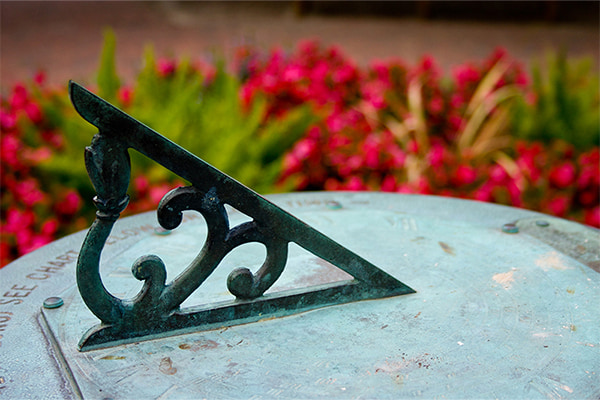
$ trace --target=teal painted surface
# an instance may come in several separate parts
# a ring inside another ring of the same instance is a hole
[[[38,314],[44,297],[60,295],[66,304],[60,308],[42,311],[47,324],[46,335],[53,336],[84,398],[391,398],[485,398],[596,399],[600,394],[600,274],[594,270],[600,260],[599,232],[565,221],[519,209],[445,198],[365,193],[309,193],[273,196],[269,199],[416,290],[417,294],[333,306],[296,315],[206,332],[194,333],[83,353],[77,352],[77,342],[86,329],[97,321],[79,298],[72,275],[65,272],[59,285],[41,295],[33,314]],[[156,235],[150,227],[156,225],[154,213],[120,220],[112,245],[107,246],[101,268],[108,290],[123,298],[138,292],[140,283],[131,276],[130,263],[139,255],[156,251],[170,268],[196,254],[206,232],[201,218],[190,219],[170,235]],[[224,280],[232,269],[243,265],[251,269],[261,266],[265,253],[261,245],[246,245],[234,251],[184,306],[197,306],[230,298]],[[296,247],[291,249],[287,270],[270,292],[346,279],[344,273]],[[36,361],[15,364],[15,358],[30,359],[26,349],[4,351],[17,341],[14,328],[5,336],[1,364],[28,370]],[[36,254],[0,270],[0,289],[17,278],[19,268],[32,268]],[[22,383],[6,389],[5,394],[26,394],[27,385]],[[59,242],[42,250],[46,259],[65,246]],[[502,231],[503,224],[516,222],[520,233],[508,234]],[[39,350],[37,363],[45,362],[40,345],[31,345]],[[233,212],[232,222],[242,221],[245,216]],[[536,224],[540,219],[549,222],[547,228]],[[331,200],[342,207],[329,207]]]

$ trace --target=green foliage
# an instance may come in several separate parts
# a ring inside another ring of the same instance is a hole
[[[44,186],[45,191],[49,193],[61,193],[65,187],[75,190],[85,199],[92,199],[95,193],[84,166],[84,148],[90,144],[90,139],[96,133],[96,129],[80,117],[75,111],[68,97],[60,93],[54,93],[50,96],[39,96],[39,101],[45,115],[48,127],[60,134],[63,139],[58,151],[53,151],[51,157],[41,162],[36,168],[36,172]],[[84,202],[81,214],[90,219],[95,213],[95,208],[91,202]]]
[[[191,67],[189,62],[184,60],[177,66],[171,76],[163,77],[157,70],[154,56],[151,47],[146,52],[144,69],[140,74],[134,90],[135,98],[126,111],[139,120],[224,172],[261,193],[276,191],[275,184],[281,169],[283,155],[304,133],[310,124],[316,120],[309,105],[299,106],[280,119],[266,119],[266,100],[258,98],[245,110],[239,100],[240,81],[225,71],[223,64],[218,64],[210,80]],[[143,173],[155,182],[175,179],[171,173],[140,154],[132,154],[132,174]]]
[[[589,148],[600,144],[600,90],[598,74],[593,72],[591,60],[573,61],[568,61],[564,52],[547,56],[546,71],[542,71],[538,64],[533,69],[533,92],[537,98],[533,104],[528,103],[524,98],[519,102],[513,113],[514,135],[529,140],[540,140],[548,144],[556,138],[572,144],[581,149]]]
[[[111,29],[106,29],[104,33],[104,44],[101,56],[100,67],[97,76],[98,94],[109,102],[113,102],[116,98],[120,83],[117,73],[115,60],[116,40],[114,33]]]
[[[245,109],[239,99],[240,82],[238,78],[226,72],[223,63],[219,63],[209,77],[193,67],[189,61],[183,59],[168,76],[158,66],[151,46],[145,52],[145,64],[133,88],[121,88],[114,63],[115,39],[112,31],[107,31],[97,79],[98,93],[150,127],[224,172],[261,193],[267,193],[285,189],[276,185],[282,166],[282,157],[317,119],[309,105],[298,106],[281,118],[267,117],[266,101],[259,97]],[[76,190],[85,199],[92,199],[94,192],[84,167],[83,150],[96,132],[95,128],[79,117],[65,94],[54,94],[50,96],[38,96],[49,125],[64,136],[62,148],[38,166],[39,173],[47,183],[56,182]],[[143,175],[152,186],[180,181],[175,175],[150,159],[131,150],[132,178]],[[88,218],[93,217],[94,210],[90,201],[84,201],[85,208],[80,212]],[[129,101],[119,94],[122,89],[128,89],[134,98]]]

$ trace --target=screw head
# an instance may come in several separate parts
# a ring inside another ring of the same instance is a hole
[[[342,204],[337,201],[333,200],[334,201],[328,201],[326,204],[327,208],[334,210],[337,210],[342,208]]]
[[[64,303],[63,299],[59,297],[50,297],[46,299],[45,299],[43,303],[43,307],[47,309],[52,309],[56,308],[61,307]]]
[[[508,223],[503,225],[502,230],[505,233],[514,234],[519,232],[519,229],[515,223]]]
[[[165,229],[159,226],[154,229],[154,234],[161,236],[169,235],[172,231],[167,229]]]
[[[547,227],[549,226],[549,222],[548,222],[544,220],[538,220],[537,222],[536,220],[536,225],[540,227]]]

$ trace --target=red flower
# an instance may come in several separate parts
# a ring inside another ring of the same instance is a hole
[[[585,224],[598,228],[600,228],[600,206],[597,206],[592,209],[590,209],[586,210],[584,219],[585,223]]]
[[[346,190],[355,191],[360,191],[367,190],[368,188],[359,176],[352,176],[344,185]]]
[[[419,145],[417,141],[413,139],[407,143],[407,149],[406,147],[407,152],[411,153],[416,154],[419,152]]]
[[[43,225],[42,224],[41,231],[42,235],[50,237],[54,235],[57,231],[59,226],[59,221],[55,218],[51,218],[47,220],[46,220]]]
[[[548,210],[554,215],[561,217],[565,216],[569,209],[571,200],[568,196],[564,195],[558,195],[549,201],[547,205]]]
[[[23,202],[26,206],[30,207],[34,205],[43,201],[45,197],[43,192],[40,191],[38,187],[38,183],[34,178],[30,178],[23,181],[17,182],[15,189],[17,199]]]
[[[0,127],[4,130],[8,131],[13,130],[16,126],[16,124],[17,120],[14,114],[15,113],[3,111],[0,111]]]
[[[561,164],[552,168],[549,176],[551,184],[558,188],[565,188],[571,185],[575,182],[577,176],[575,167],[573,163],[569,161],[566,161]]]
[[[55,211],[61,216],[66,217],[70,217],[76,214],[81,207],[82,201],[78,193],[74,190],[68,190],[64,196],[62,200],[55,205]]]
[[[476,200],[485,202],[489,202],[493,201],[493,189],[491,185],[485,184],[484,184],[473,193],[473,199]]]
[[[21,230],[25,230],[29,229],[34,223],[35,219],[35,215],[31,210],[23,211],[13,208],[8,210],[7,215],[6,223],[2,228],[4,232],[11,233],[15,234]]]
[[[46,80],[46,75],[45,71],[41,70],[39,70],[35,75],[33,79],[36,84],[40,86],[42,86],[45,84]]]
[[[508,178],[508,175],[503,167],[497,164],[489,168],[489,180],[494,183],[501,184]]]
[[[174,60],[163,59],[159,59],[157,62],[157,71],[159,75],[160,76],[164,78],[173,75],[176,69],[176,64]]]
[[[385,192],[392,192],[396,191],[397,187],[397,182],[395,176],[391,175],[387,175],[383,180],[381,184],[381,190]]]
[[[23,167],[23,166],[18,156],[21,152],[23,148],[22,142],[17,138],[11,135],[3,135],[0,139],[0,160],[4,163],[15,169],[19,169]]]
[[[28,102],[29,94],[23,83],[17,83],[13,88],[13,93],[9,101],[10,105],[14,110],[18,110],[23,109]]]
[[[151,187],[149,191],[149,196],[152,203],[153,204],[158,205],[161,199],[172,189],[171,185],[164,183],[166,184],[163,184]]]
[[[591,207],[597,204],[599,195],[598,191],[598,187],[595,188],[590,190],[588,190],[580,191],[577,197],[580,204],[585,207]]]
[[[37,104],[33,102],[28,102],[28,103],[24,105],[24,110],[28,117],[34,124],[38,124],[42,122],[43,118],[42,112],[41,109],[38,104]]]
[[[474,182],[477,178],[477,172],[474,168],[467,165],[459,165],[456,169],[452,180],[455,185],[459,186],[468,185]]]
[[[137,196],[142,196],[146,195],[149,189],[150,185],[149,180],[143,175],[137,175],[133,180],[133,186],[136,192],[137,192]]]
[[[133,99],[133,91],[132,87],[128,86],[124,86],[120,88],[119,89],[117,95],[118,99],[121,103],[122,105],[126,107],[130,105]]]

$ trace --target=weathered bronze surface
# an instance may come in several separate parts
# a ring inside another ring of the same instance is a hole
[[[70,82],[70,93],[73,104],[83,118],[99,129],[85,153],[86,168],[97,193],[94,202],[98,210],[96,219],[83,242],[77,265],[77,285],[85,304],[103,322],[88,331],[79,342],[81,351],[166,335],[185,330],[201,330],[255,321],[269,317],[284,316],[320,307],[367,299],[372,299],[414,293],[414,290],[280,208],[246,187],[77,84]],[[191,186],[177,188],[164,196],[157,209],[158,222],[166,229],[173,230],[181,224],[184,210],[198,211],[206,220],[208,235],[203,247],[188,267],[170,282],[166,283],[166,267],[158,256],[148,254],[137,259],[132,266],[132,276],[145,283],[139,293],[131,299],[118,299],[105,288],[100,273],[100,256],[113,226],[128,203],[127,189],[130,177],[130,163],[128,149],[135,149],[191,183]],[[266,247],[266,260],[254,275],[248,268],[238,268],[229,275],[226,286],[237,299],[227,302],[215,303],[201,308],[183,309],[179,306],[206,280],[230,251],[247,242],[260,242]],[[264,294],[280,276],[286,266],[289,242],[294,243],[351,275],[354,279],[303,289]],[[226,204],[251,217],[251,221],[230,228]]]

